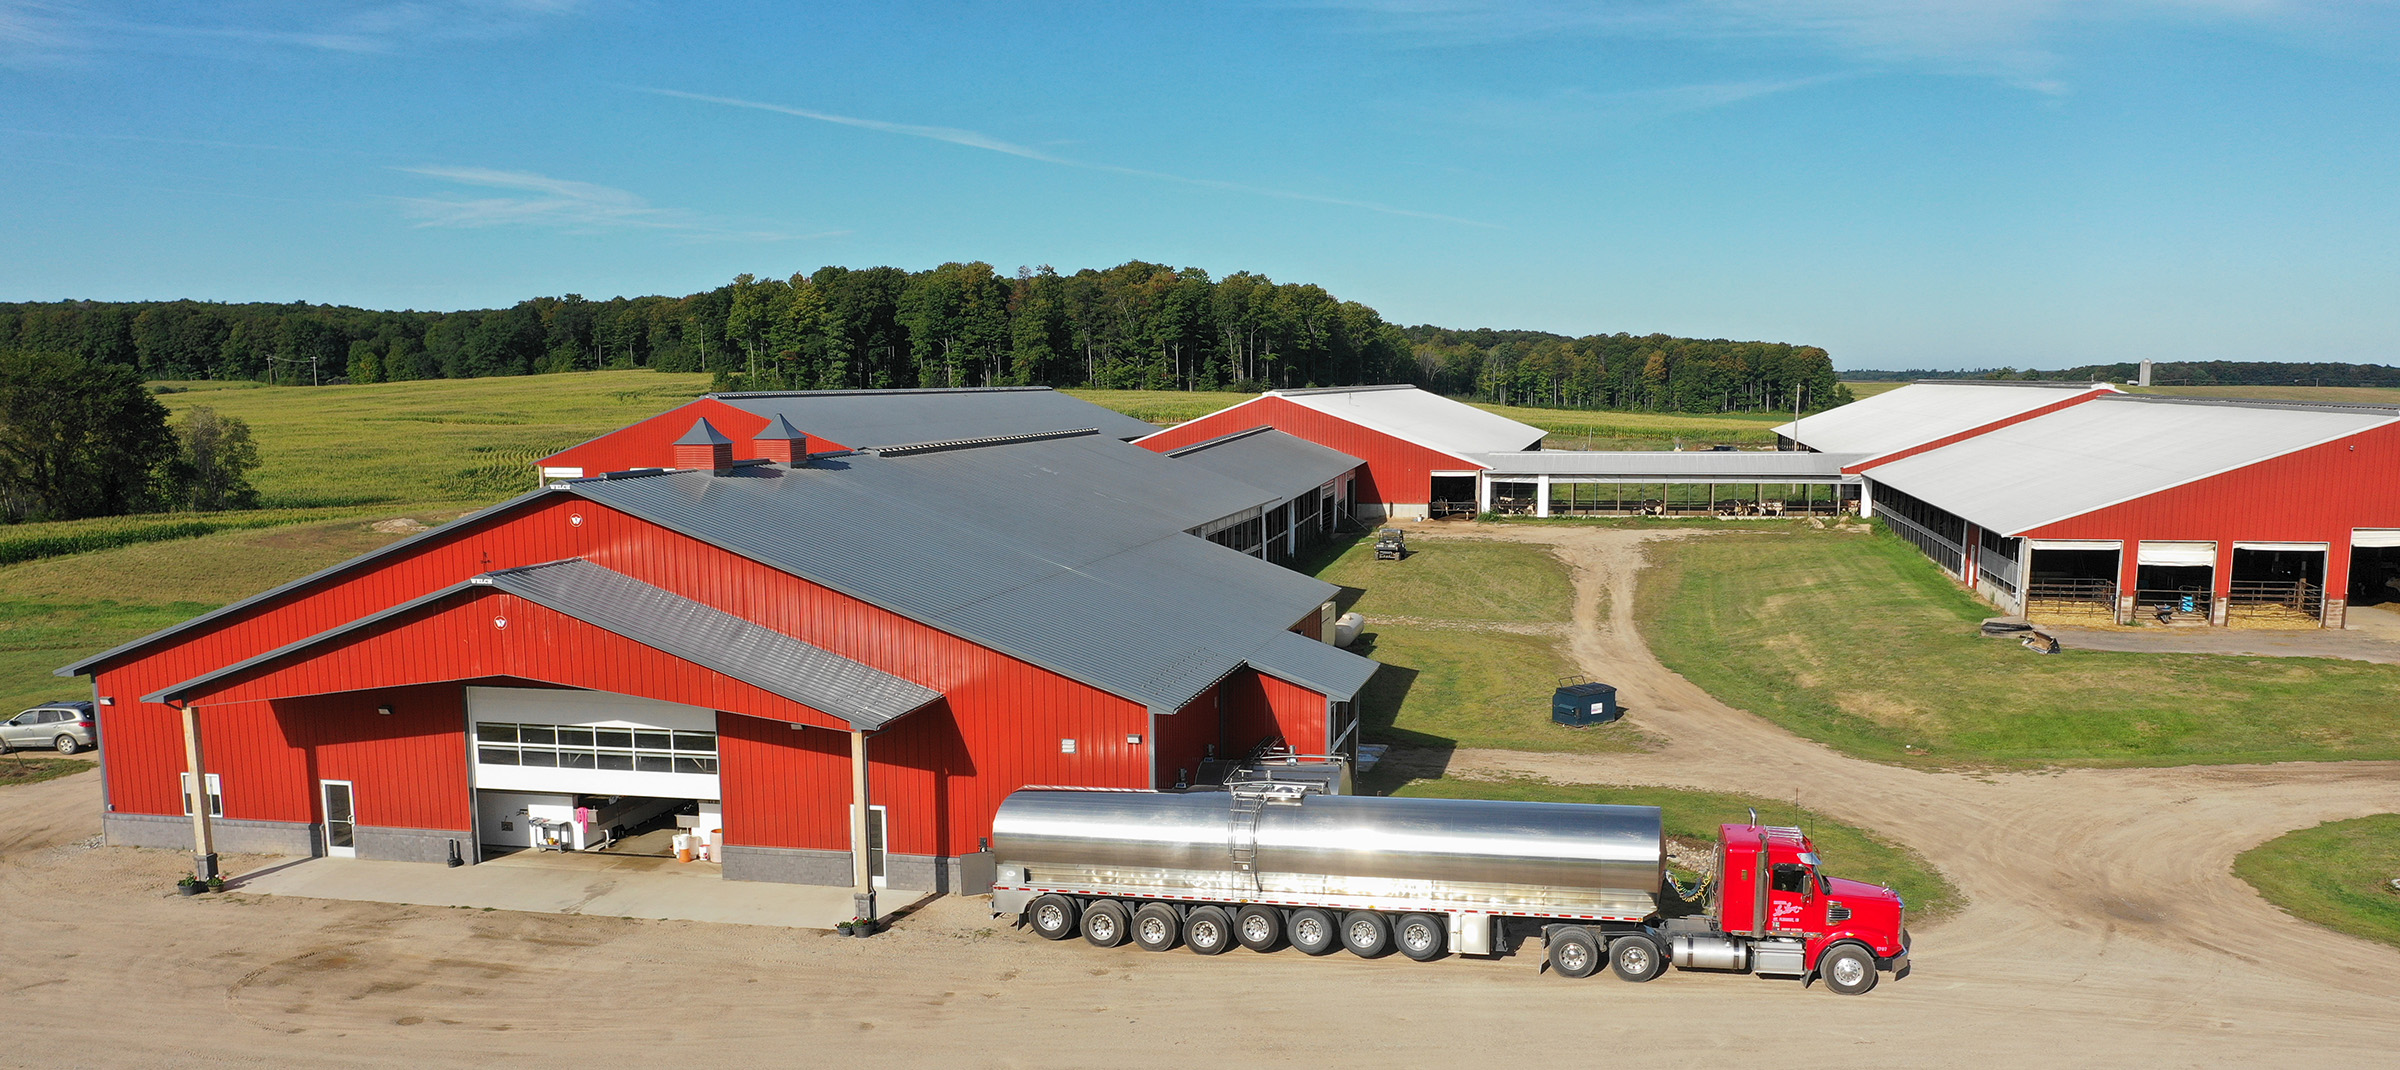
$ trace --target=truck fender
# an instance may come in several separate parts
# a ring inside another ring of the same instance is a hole
[[[1818,947],[1808,964],[1808,968],[1802,979],[1804,988],[1812,986],[1819,976],[1819,966],[1824,958],[1837,948],[1846,944],[1857,946],[1873,960],[1879,963],[1885,960],[1883,956],[1877,955],[1873,947],[1865,939],[1845,934],[1838,934]]]

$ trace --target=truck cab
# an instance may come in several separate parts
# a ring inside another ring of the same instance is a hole
[[[1671,957],[1680,968],[1727,969],[1825,979],[1837,992],[1854,993],[1873,988],[1878,970],[1905,975],[1908,949],[1903,898],[1889,888],[1823,875],[1813,842],[1799,829],[1751,824],[1722,824],[1718,844],[1718,874],[1707,895],[1703,917],[1670,920],[1667,926]]]

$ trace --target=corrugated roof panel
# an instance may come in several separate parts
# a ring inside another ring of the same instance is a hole
[[[876,728],[941,698],[936,691],[589,562],[574,560],[494,572],[485,577],[495,587],[661,651],[687,660],[867,729]]]
[[[1254,504],[1264,495],[1254,489],[1129,444],[1088,436],[893,456],[859,453],[820,458],[801,468],[758,467],[722,477],[689,473],[568,483],[575,492],[1157,709],[1179,707],[1333,594],[1333,586],[1181,533],[1197,515],[1216,513],[1228,492]]]
[[[1460,456],[1476,453],[1525,450],[1538,445],[1546,433],[1539,429],[1409,385],[1269,391],[1270,395],[1430,448]]]
[[[805,432],[851,448],[988,437],[1074,428],[1097,428],[1103,436],[1126,441],[1156,432],[1157,426],[1045,387],[821,391],[777,393],[734,393],[710,395],[721,402],[770,419],[780,415]]]
[[[1913,383],[1774,428],[1777,434],[1790,438],[1798,428],[1797,442],[1822,452],[1883,456],[2020,415],[2091,392],[2114,392],[2107,384],[1962,381]]]
[[[1782,451],[1529,451],[1479,454],[1471,458],[1490,468],[1489,478],[1505,479],[1511,476],[1546,475],[1563,478],[1579,476],[1608,481],[1644,481],[1711,480],[1729,482],[1773,482],[1798,479],[1841,480],[1841,466],[1865,459],[1865,455]]]
[[[1869,477],[2009,536],[2399,420],[2400,409],[2219,402],[2110,395],[1874,468]]]
[[[1249,659],[1250,664],[1259,670],[1319,692],[1336,701],[1351,701],[1381,666],[1372,660],[1352,654],[1326,643],[1287,631]]]
[[[1261,427],[1166,452],[1168,457],[1268,491],[1281,501],[1298,498],[1364,463],[1356,457],[1270,427]]]

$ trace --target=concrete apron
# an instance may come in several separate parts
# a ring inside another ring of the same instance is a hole
[[[228,890],[275,895],[434,906],[828,929],[854,916],[851,888],[722,880],[716,865],[645,856],[523,851],[475,865],[452,868],[413,862],[324,857],[283,861],[230,880]],[[902,892],[881,910],[886,918],[916,896]]]

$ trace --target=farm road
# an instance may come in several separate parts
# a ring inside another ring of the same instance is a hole
[[[1657,662],[1634,624],[1632,593],[1647,541],[1707,534],[1556,527],[1482,527],[1427,531],[1421,538],[1493,538],[1547,545],[1569,566],[1577,587],[1572,654],[1584,672],[1617,685],[1637,725],[1665,742],[1650,754],[1596,755],[1463,750],[1447,755],[1446,772],[1467,775],[1532,775],[1557,781],[1688,787],[1785,797],[1797,789],[1805,804],[1923,851],[1971,900],[1965,910],[1916,939],[1917,971],[1868,998],[1907,994],[1940,1017],[1948,1053],[2043,1050],[2066,1062],[2158,1065],[2306,1055],[2335,1065],[2386,1060],[2400,1045],[2400,952],[2295,920],[2267,903],[2230,872],[2235,855],[2284,832],[2329,820],[2400,810],[2400,762],[2322,763],[1974,774],[1924,772],[1853,760],[1724,704]]]

